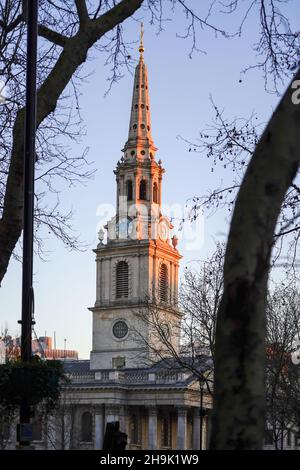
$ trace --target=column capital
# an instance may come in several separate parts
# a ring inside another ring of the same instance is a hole
[[[104,406],[106,414],[118,414],[120,412],[121,408],[121,406],[116,404],[108,404],[104,405]]]
[[[149,417],[150,416],[157,416],[157,407],[153,406],[151,406],[147,408],[148,410]]]
[[[96,405],[92,405],[94,406],[92,407],[95,414],[102,414],[104,411],[104,406],[106,405],[102,404],[94,404]]]
[[[194,408],[193,409],[193,416],[196,418],[200,418],[201,414],[201,412],[200,408],[196,407]]]
[[[179,416],[186,416],[188,412],[188,407],[186,406],[182,406],[177,408],[177,412]]]

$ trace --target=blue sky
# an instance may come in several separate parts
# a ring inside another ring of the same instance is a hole
[[[239,84],[241,70],[256,60],[252,45],[257,38],[258,19],[252,14],[243,37],[227,40],[223,38],[216,39],[213,33],[198,30],[198,44],[206,53],[196,53],[189,59],[190,42],[177,37],[176,33],[184,32],[185,24],[183,16],[178,10],[174,17],[174,21],[166,23],[165,30],[158,35],[156,26],[149,25],[149,18],[145,17],[144,56],[148,67],[152,134],[158,148],[157,157],[162,159],[166,172],[163,182],[163,203],[183,205],[189,197],[206,193],[210,188],[218,185],[225,176],[218,171],[211,173],[210,163],[205,156],[188,151],[188,146],[178,139],[179,135],[189,140],[196,140],[199,130],[210,124],[214,115],[209,98],[210,94],[228,117],[241,116],[247,117],[255,110],[262,121],[267,121],[278,100],[277,95],[265,93],[263,79],[259,71],[249,71]],[[87,185],[68,189],[61,194],[64,206],[74,210],[74,226],[88,244],[87,251],[76,253],[67,251],[58,241],[51,238],[45,242],[49,254],[47,263],[36,258],[34,262],[35,313],[36,321],[35,329],[38,335],[52,335],[56,330],[57,346],[63,348],[65,337],[68,349],[77,349],[83,358],[88,358],[91,347],[91,313],[86,309],[95,302],[95,265],[93,249],[97,243],[96,231],[100,221],[97,211],[99,204],[115,204],[115,178],[113,172],[127,137],[134,75],[124,71],[125,77],[104,98],[109,70],[104,66],[105,58],[101,53],[94,51],[83,72],[94,72],[81,87],[81,101],[82,113],[87,131],[81,146],[74,145],[73,152],[78,153],[86,146],[90,148],[88,157],[97,169],[95,176]],[[12,334],[17,333],[21,307],[21,264],[12,260],[0,291],[0,328],[8,327]],[[230,214],[220,211],[215,215],[204,219],[203,244],[190,252],[178,245],[183,255],[182,266],[194,259],[202,259],[213,250],[215,240],[225,240]],[[129,20],[124,26],[127,38],[132,41],[138,38],[140,24]],[[300,6],[298,1],[293,1],[289,9],[293,18],[300,18]],[[236,24],[233,17],[226,16],[226,24],[232,31]],[[132,55],[138,59],[138,45],[133,45]]]

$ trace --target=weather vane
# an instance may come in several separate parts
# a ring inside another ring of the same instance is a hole
[[[143,42],[144,30],[143,23],[141,23],[140,40],[140,44],[139,49],[140,55],[142,58],[143,51],[144,53],[144,47]]]

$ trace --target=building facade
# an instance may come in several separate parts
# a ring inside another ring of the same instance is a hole
[[[93,318],[93,337],[90,361],[65,361],[65,370],[71,381],[64,391],[59,410],[41,424],[38,413],[34,420],[34,444],[37,449],[102,449],[106,423],[119,420],[121,430],[128,435],[128,449],[206,449],[208,440],[211,399],[205,388],[202,397],[202,413],[200,413],[200,384],[190,372],[183,370],[174,362],[174,367],[170,367],[170,363],[163,360],[165,344],[154,331],[152,318],[155,311],[155,321],[163,328],[174,351],[179,352],[179,337],[181,314],[178,308],[178,273],[181,256],[177,248],[177,238],[172,233],[172,225],[161,211],[164,169],[161,161],[156,158],[157,149],[153,143],[150,112],[148,74],[143,55],[144,50],[142,39],[139,48],[140,56],[135,72],[128,138],[123,149],[123,155],[114,172],[116,179],[116,216],[99,233],[99,243],[94,251],[96,256],[96,298],[94,306],[90,308]],[[205,371],[211,367],[210,358],[203,356],[200,367]]]
[[[208,418],[211,401],[205,394],[203,403],[204,417],[200,418],[200,392],[199,383],[189,372],[180,370],[175,364],[173,369],[163,360],[164,346],[155,333],[151,319],[154,311],[158,322],[168,330],[168,340],[179,354],[179,336],[181,313],[178,308],[178,273],[181,256],[177,249],[177,239],[172,233],[172,225],[161,209],[164,170],[161,161],[156,158],[157,149],[153,142],[151,125],[148,74],[143,55],[144,49],[141,37],[140,56],[135,72],[128,138],[123,149],[123,155],[114,172],[116,179],[116,214],[99,234],[99,244],[94,251],[96,256],[96,302],[90,309],[93,316],[93,339],[90,361],[80,361],[66,364],[66,370],[73,382],[69,388],[67,402],[69,407],[67,421],[73,422],[74,433],[68,444],[70,448],[102,448],[106,422],[120,421],[120,430],[128,434],[128,449],[200,449],[200,422],[202,421],[202,446],[206,448],[208,435]],[[210,366],[206,356],[203,360],[203,370]]]

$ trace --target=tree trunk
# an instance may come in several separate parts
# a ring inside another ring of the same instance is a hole
[[[298,170],[300,159],[300,106],[292,103],[292,94],[296,92],[290,85],[267,126],[255,150],[242,183],[237,199],[231,224],[226,252],[224,270],[224,292],[218,314],[216,335],[214,413],[211,443],[211,449],[262,449],[265,424],[265,307],[270,257],[273,244],[275,227],[284,197]],[[293,81],[300,79],[299,70]]]

